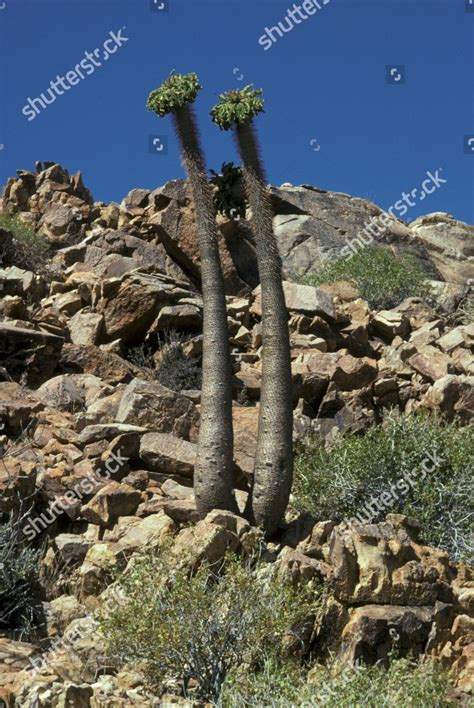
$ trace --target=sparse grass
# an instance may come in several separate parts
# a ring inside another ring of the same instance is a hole
[[[302,282],[309,285],[318,286],[325,283],[332,283],[343,280],[355,280],[362,297],[375,309],[391,308],[397,305],[406,297],[423,297],[428,295],[428,289],[424,283],[427,275],[418,260],[410,255],[395,255],[389,249],[381,247],[366,247],[354,254],[350,259],[342,258],[329,262],[321,268],[319,272],[303,277]]]
[[[24,509],[18,512],[3,516],[0,522],[0,631],[14,632],[18,636],[28,635],[36,621],[38,613],[39,565],[40,554],[25,543],[22,531],[22,523],[28,517]]]
[[[129,349],[127,357],[130,362],[139,367],[153,369],[155,378],[164,386],[178,392],[192,389],[199,390],[201,386],[201,369],[197,358],[184,355],[183,344],[188,340],[187,336],[174,331],[169,331],[162,334],[158,344],[158,353],[154,355],[154,349],[143,343]]]
[[[394,497],[384,512],[376,512],[373,521],[381,520],[389,512],[404,513],[417,519],[421,524],[425,542],[446,549],[454,559],[467,559],[472,556],[472,533],[474,521],[474,487],[472,473],[474,458],[474,426],[465,427],[420,415],[408,416],[391,415],[383,425],[373,427],[363,436],[346,436],[339,438],[328,450],[319,439],[313,439],[299,449],[296,459],[295,480],[293,494],[297,508],[309,511],[321,519],[342,520],[354,517],[359,513],[364,520],[368,515],[364,508],[373,498],[377,498],[408,473],[414,472],[413,482],[404,493],[400,490],[398,502]],[[422,462],[428,458],[429,468],[433,466],[428,454],[439,460],[433,471],[423,474]]]
[[[311,671],[309,681],[305,670],[295,662],[282,662],[270,655],[265,658],[259,670],[233,671],[224,685],[222,700],[219,704],[223,708],[286,708],[292,706],[327,708],[397,708],[404,706],[415,708],[445,708],[459,704],[445,696],[450,687],[447,674],[431,662],[417,663],[408,659],[392,659],[387,670],[380,665],[372,666],[360,665],[354,668],[335,664],[327,667],[317,666]]]
[[[252,663],[262,651],[271,647],[277,652],[285,636],[295,637],[295,623],[313,615],[320,599],[316,589],[296,589],[278,580],[271,566],[243,566],[236,557],[229,557],[218,573],[203,565],[191,578],[188,570],[175,570],[161,557],[150,555],[137,560],[118,581],[122,600],[108,618],[102,620],[101,626],[112,656],[121,663],[133,664],[143,670],[151,686],[163,691],[168,690],[203,701],[218,701],[227,674],[232,668]]]
[[[136,366],[141,368],[145,368],[154,369],[155,365],[153,357],[153,353],[151,349],[147,347],[145,343],[140,344],[129,348],[126,356],[129,361]]]
[[[462,324],[467,325],[474,323],[474,297],[463,304],[458,310],[459,318]]]
[[[176,335],[171,333],[167,338],[161,349],[160,357],[157,362],[155,377],[161,384],[175,391],[192,390],[199,390],[201,387],[201,369],[196,358],[186,356],[183,351],[183,339]]]

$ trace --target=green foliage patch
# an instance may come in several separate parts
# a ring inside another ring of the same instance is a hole
[[[240,167],[235,166],[233,162],[227,163],[224,162],[221,167],[221,173],[210,170],[212,176],[210,182],[218,188],[214,198],[214,202],[218,213],[226,215],[229,218],[245,218],[246,214],[247,202],[243,185],[242,171]]]
[[[423,297],[428,295],[428,289],[424,283],[427,275],[418,260],[410,254],[397,255],[387,248],[369,246],[353,254],[351,258],[339,258],[324,265],[319,272],[304,277],[301,282],[313,286],[345,280],[354,280],[357,285],[362,296],[372,308],[379,309],[394,307],[407,297]]]
[[[277,649],[286,635],[297,636],[296,623],[313,612],[318,602],[318,594],[313,590],[299,591],[279,581],[270,565],[252,567],[243,564],[234,557],[230,557],[218,572],[202,565],[190,578],[189,570],[175,569],[163,557],[148,555],[138,560],[118,581],[122,599],[114,611],[100,623],[112,654],[118,661],[141,667],[152,687],[180,692],[186,697],[217,702],[224,682],[231,668],[252,664],[255,658],[265,647]]]
[[[49,246],[45,238],[39,234],[35,232],[31,226],[23,221],[16,215],[4,213],[0,215],[0,227],[4,228],[12,233],[14,238],[21,247],[25,247],[32,255],[36,254],[40,256],[44,256],[48,250]]]
[[[474,426],[460,427],[456,422],[446,423],[439,419],[418,414],[411,416],[390,416],[383,425],[371,427],[364,436],[344,436],[337,439],[331,447],[325,448],[320,439],[313,439],[300,448],[296,456],[293,494],[297,508],[308,511],[322,519],[340,520],[353,518],[359,513],[364,521],[367,517],[367,502],[390,490],[393,485],[399,497],[385,512],[375,510],[374,522],[382,520],[387,512],[403,513],[413,517],[421,523],[422,536],[427,543],[447,550],[453,558],[461,559],[472,558],[472,535],[474,520],[474,487],[472,473],[474,458]],[[404,495],[396,485],[397,481],[410,478],[414,481]],[[423,474],[423,464],[426,459],[428,471]]]
[[[183,75],[172,71],[169,76],[160,87],[152,91],[149,95],[147,102],[147,106],[148,110],[155,112],[159,117],[163,117],[169,113],[186,105],[195,101],[199,92],[202,88],[196,73],[191,73]]]
[[[252,120],[255,116],[264,111],[264,99],[260,98],[263,93],[262,89],[253,89],[253,84],[249,84],[242,89],[233,90],[220,94],[219,98],[220,102],[213,107],[210,113],[212,121],[222,130],[228,130],[236,124],[242,125]]]
[[[315,666],[309,675],[298,663],[289,661],[283,662],[270,655],[263,660],[259,670],[233,670],[225,683],[220,705],[229,708],[285,708],[292,706],[327,708],[398,708],[405,705],[414,708],[444,708],[457,705],[455,701],[445,697],[450,687],[447,674],[431,662],[417,663],[408,659],[392,658],[389,667],[360,665],[354,667],[342,666],[335,663],[327,667]]]

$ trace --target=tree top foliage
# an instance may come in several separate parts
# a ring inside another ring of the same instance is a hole
[[[242,89],[231,90],[220,95],[219,98],[220,102],[212,108],[210,115],[214,123],[222,130],[228,130],[235,125],[242,125],[250,121],[259,113],[264,112],[264,99],[259,97],[263,94],[263,89],[253,89],[253,84],[249,84]]]
[[[196,73],[183,74],[175,73],[173,69],[168,78],[163,82],[161,86],[150,93],[147,102],[147,106],[148,110],[154,111],[160,118],[175,110],[195,101],[198,94],[202,86]]]

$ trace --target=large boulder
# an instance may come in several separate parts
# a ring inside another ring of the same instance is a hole
[[[402,656],[409,655],[418,656],[423,653],[432,624],[433,614],[431,607],[411,607],[392,605],[372,605],[368,604],[354,609],[350,614],[350,619],[343,631],[338,656],[339,660],[344,663],[354,663],[358,661],[369,663],[375,663],[379,661],[386,661],[390,652],[395,648]]]
[[[321,289],[315,287],[284,281],[283,286],[286,304],[288,311],[302,313],[314,316],[320,315],[330,321],[336,320],[336,313],[333,298]],[[261,295],[261,288],[259,285],[253,292],[254,301],[251,307],[251,312],[260,318],[262,314]]]
[[[177,475],[181,476],[192,477],[197,455],[197,445],[177,437],[168,433],[153,432],[144,435],[141,440],[140,449],[140,457],[147,466],[148,469],[169,475]]]
[[[449,602],[453,599],[450,583],[449,559],[446,552],[422,545],[417,539],[419,525],[409,518],[396,514],[387,514],[387,520],[378,524],[362,524],[356,520],[339,526],[332,531],[328,562],[334,567],[333,588],[335,596],[341,601],[352,604],[369,603],[418,606],[433,605],[436,601]]]
[[[112,279],[105,282],[103,286],[103,296],[100,306],[104,319],[105,334],[108,341],[122,338],[126,343],[138,340],[143,336],[156,318],[158,310],[163,306],[175,304],[182,298],[190,297],[191,292],[184,283],[178,284],[172,279],[162,274],[150,274],[142,272],[133,272],[120,279]]]
[[[269,188],[274,207],[276,235],[283,262],[284,275],[289,279],[318,272],[325,262],[342,257],[354,250],[359,250],[367,245],[385,245],[395,252],[415,254],[434,276],[439,272],[431,260],[425,245],[414,238],[408,225],[391,216],[369,201],[341,193],[325,191],[308,185],[297,186],[283,185]]]
[[[111,481],[96,494],[87,505],[82,508],[81,513],[83,518],[92,523],[101,526],[106,527],[116,522],[119,517],[132,515],[137,509],[142,500],[142,496],[140,492],[129,485]]]
[[[117,422],[137,425],[148,428],[152,431],[167,433],[171,433],[186,440],[196,441],[199,419],[199,415],[195,406],[188,398],[163,386],[155,381],[144,381],[140,379],[135,379],[125,388],[116,417]]]
[[[425,248],[431,260],[435,265],[444,280],[453,283],[463,284],[474,278],[474,227],[459,221],[445,213],[433,213],[421,217],[410,223],[410,228],[416,238]]]
[[[195,218],[195,212],[189,184],[181,180],[173,180],[151,194],[150,200],[154,200],[154,212],[149,220],[149,226],[155,231],[170,257],[175,261],[194,282],[200,282],[200,257]],[[236,294],[245,289],[248,284],[256,285],[255,253],[249,228],[219,216],[219,249],[226,291],[230,294]]]

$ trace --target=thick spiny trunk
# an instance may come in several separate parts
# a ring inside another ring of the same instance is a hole
[[[203,322],[203,346],[201,416],[197,461],[194,477],[195,498],[199,514],[203,516],[215,508],[237,511],[234,493],[233,432],[232,421],[231,369],[225,293],[219,253],[215,210],[212,193],[206,173],[194,115],[191,107],[184,107],[173,113],[176,130],[181,146],[183,164],[189,176],[196,212],[196,222],[200,248],[202,289],[204,315]]]
[[[271,201],[266,188],[263,167],[259,156],[257,142],[252,123],[236,127],[237,145],[242,159],[247,195],[252,212],[252,224],[256,245],[261,287],[262,307],[262,377],[257,446],[253,484],[247,511],[251,520],[264,528],[269,535],[275,532],[285,513],[291,490],[293,474],[293,449],[292,434],[293,422],[291,364],[288,321],[283,288],[281,261],[273,228]]]

